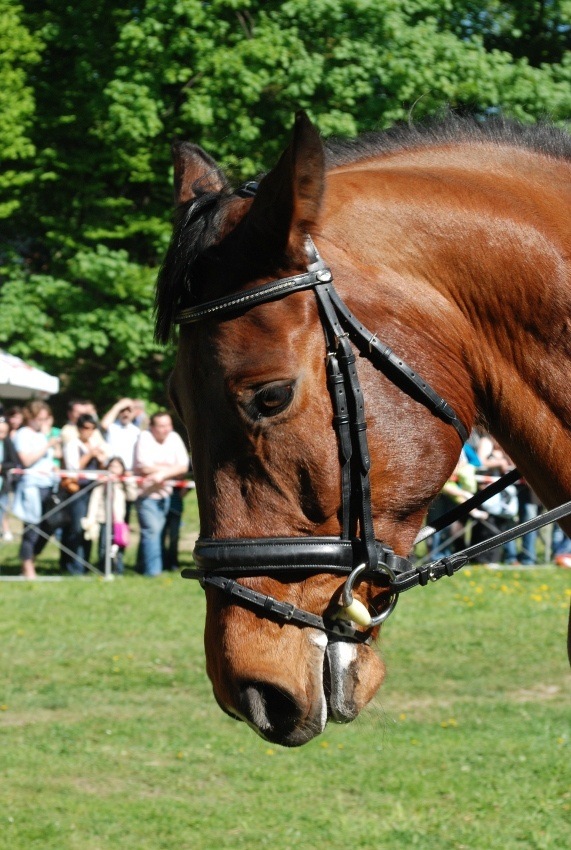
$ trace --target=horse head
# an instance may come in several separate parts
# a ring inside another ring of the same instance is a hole
[[[238,300],[231,312],[206,309],[200,321],[181,325],[176,362],[170,384],[171,397],[189,432],[200,514],[200,535],[211,540],[340,538],[343,522],[340,442],[332,423],[336,415],[327,381],[328,348],[314,291],[303,289],[242,309]],[[292,140],[275,167],[260,182],[256,190],[232,191],[219,167],[198,146],[177,145],[174,154],[177,210],[174,236],[159,279],[157,337],[166,341],[175,314],[192,313],[197,304],[228,304],[228,296],[255,293],[266,284],[302,275],[308,267],[308,235],[333,267],[336,286],[353,309],[411,363],[420,365],[427,378],[444,396],[454,390],[456,407],[467,424],[474,413],[469,395],[461,396],[439,361],[438,339],[427,328],[420,330],[422,353],[410,327],[418,324],[418,295],[401,289],[380,230],[362,230],[367,210],[344,216],[367,176],[329,182],[321,138],[303,113],[297,117]],[[268,616],[207,584],[206,650],[207,668],[217,701],[228,714],[245,721],[267,740],[290,746],[301,745],[322,731],[327,721],[351,722],[371,699],[383,681],[384,666],[370,644]],[[373,534],[403,556],[409,552],[427,508],[455,465],[462,444],[455,430],[373,367],[366,356],[357,356],[360,384],[366,404]],[[238,582],[242,587],[319,616],[335,616],[346,577],[331,571],[297,570],[294,558],[289,569],[248,571]],[[387,602],[387,588],[364,580],[354,588],[355,600],[379,612]],[[374,267],[360,251],[361,243],[379,256]]]

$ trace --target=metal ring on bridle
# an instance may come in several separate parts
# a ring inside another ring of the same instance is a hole
[[[341,596],[342,606],[342,611],[359,625],[369,628],[377,626],[384,622],[390,615],[394,609],[397,603],[399,594],[396,592],[392,594],[388,606],[379,614],[372,616],[363,604],[354,599],[352,591],[355,583],[359,576],[368,569],[367,564],[363,563],[352,570],[343,587]],[[395,573],[388,565],[383,564],[382,572],[386,574],[392,583],[395,579]]]

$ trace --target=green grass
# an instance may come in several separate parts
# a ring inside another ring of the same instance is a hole
[[[284,750],[268,744],[218,710],[205,675],[202,636],[205,603],[199,586],[170,575],[152,581],[133,576],[113,582],[98,580],[0,584],[0,635],[2,672],[0,690],[0,850],[149,850],[245,848],[357,850],[421,848],[425,850],[566,850],[571,832],[571,679],[565,653],[569,573],[547,568],[498,573],[476,568],[404,595],[384,630],[381,646],[388,666],[387,680],[373,705],[353,725],[328,727],[323,735],[299,750]],[[195,508],[187,498],[187,526],[192,526]]]

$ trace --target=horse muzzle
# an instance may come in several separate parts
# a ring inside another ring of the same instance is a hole
[[[256,733],[269,742],[287,747],[301,746],[323,732],[328,721],[346,723],[354,720],[379,687],[384,676],[384,668],[380,660],[369,646],[336,640],[329,640],[324,633],[311,629],[295,630],[297,638],[302,638],[295,657],[291,657],[292,647],[288,648],[289,662],[282,658],[283,664],[273,665],[270,672],[266,664],[259,665],[259,657],[256,665],[248,665],[242,654],[240,668],[226,669],[220,681],[211,675],[216,698],[222,709],[233,718],[246,722]]]

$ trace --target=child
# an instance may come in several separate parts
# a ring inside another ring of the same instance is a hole
[[[122,576],[124,570],[123,555],[128,541],[125,535],[128,529],[125,523],[126,507],[126,486],[123,480],[126,471],[123,461],[117,457],[109,459],[106,468],[111,480],[111,507],[112,516],[111,555],[113,562],[113,572]],[[99,558],[98,568],[103,571],[105,566],[107,535],[107,519],[106,510],[107,482],[103,481],[94,488],[90,497],[87,515],[82,522],[85,535],[89,540],[99,536],[98,554]]]

